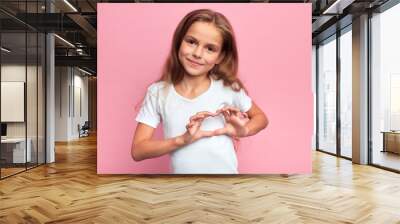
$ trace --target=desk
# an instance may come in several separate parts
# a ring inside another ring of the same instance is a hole
[[[391,152],[395,153],[400,154],[400,132],[398,131],[386,131],[380,133],[383,133],[383,151],[381,152]]]
[[[4,159],[9,163],[20,163],[31,162],[31,146],[32,142],[30,138],[27,138],[28,145],[25,155],[25,138],[7,138],[5,139],[1,139],[1,153],[2,159]],[[27,161],[24,160],[27,158]]]

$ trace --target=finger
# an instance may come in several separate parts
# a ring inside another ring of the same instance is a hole
[[[223,113],[227,113],[228,117],[229,116],[233,114],[236,114],[236,109],[233,107],[226,106],[222,108],[219,110],[219,111]]]
[[[225,106],[221,108],[216,111],[218,113],[222,113],[226,110],[226,106]]]
[[[223,112],[223,115],[226,122],[229,122],[231,119],[229,113],[226,111],[227,112]]]
[[[203,112],[199,112],[195,114],[195,115],[190,118],[192,120],[204,119],[205,118],[210,116],[214,116],[216,114],[211,112],[205,111],[201,111]]]
[[[227,110],[229,110],[231,112],[241,112],[238,108],[231,106],[226,106],[222,109]]]
[[[190,118],[190,122],[193,122],[202,118],[204,116],[202,115],[195,115]]]
[[[212,134],[217,135],[222,135],[227,134],[227,129],[225,128],[222,128],[214,130],[214,133]]]
[[[200,126],[201,122],[202,121],[196,120],[192,122],[191,121],[192,127],[196,127]]]
[[[245,116],[242,112],[238,111],[240,112],[234,111],[230,111],[229,114],[229,116],[233,117],[244,118],[245,118],[246,114]]]
[[[194,126],[194,122],[190,122],[190,123],[186,125],[187,130],[188,129]]]
[[[219,111],[224,112],[227,110],[228,110],[228,106],[225,106],[220,109],[219,110]]]
[[[215,114],[218,114],[216,115],[223,113],[225,109],[225,107],[218,109]]]
[[[188,122],[187,126],[189,127],[192,127],[201,123],[199,120],[199,118],[194,118],[196,119],[192,119]]]
[[[199,115],[195,115],[193,118],[193,120],[196,120],[203,117],[203,115],[201,114],[197,114]]]
[[[214,136],[214,131],[201,131],[200,135],[202,136],[200,137],[210,137]]]
[[[228,110],[226,110],[225,113],[228,118],[230,118],[230,117],[235,115],[235,114]]]
[[[206,114],[210,112],[207,111],[199,111],[201,112],[197,112],[196,115]]]
[[[231,115],[237,116],[241,116],[242,112],[239,110],[234,109],[236,110],[231,110],[230,108],[229,112],[230,110]]]
[[[228,119],[231,115],[230,113],[227,109],[227,111],[225,111],[225,115]]]
[[[207,112],[208,111],[204,112],[200,112],[197,114],[191,117],[190,121],[193,122],[193,121],[197,122],[201,122],[206,118],[208,117],[217,115],[217,113]]]
[[[230,119],[230,123],[234,124],[236,126],[244,126],[243,122],[243,118],[235,117],[237,116],[232,116]]]
[[[200,118],[196,118],[193,122],[199,125],[202,123],[205,118],[206,117],[198,117]]]
[[[207,111],[206,115],[208,116],[212,116],[217,115],[215,112],[211,112]]]
[[[212,116],[216,113],[214,113],[207,111],[200,111],[202,112],[198,112],[196,115],[211,116]]]

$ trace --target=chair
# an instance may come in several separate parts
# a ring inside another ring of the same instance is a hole
[[[90,134],[88,132],[90,128],[89,121],[85,121],[84,126],[83,124],[80,128],[80,126],[78,123],[79,137],[79,138],[82,137],[86,137]]]

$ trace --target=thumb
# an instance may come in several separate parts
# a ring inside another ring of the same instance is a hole
[[[230,121],[232,121],[230,122],[238,126],[243,126],[243,124],[244,118],[242,118],[234,116],[235,117],[231,117]]]

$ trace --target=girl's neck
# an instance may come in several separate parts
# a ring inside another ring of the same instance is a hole
[[[211,82],[211,81],[208,75],[206,74],[207,75],[195,76],[185,75],[183,79],[177,86],[179,88],[184,91],[194,92],[201,91],[208,88]]]

